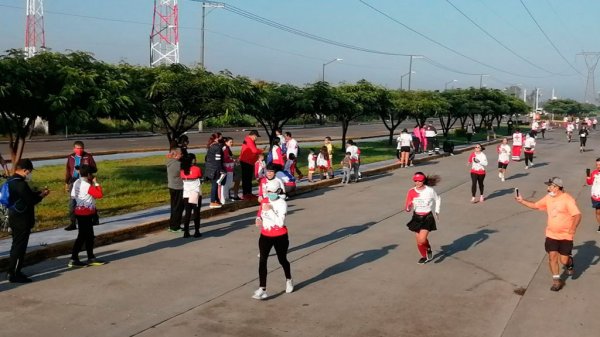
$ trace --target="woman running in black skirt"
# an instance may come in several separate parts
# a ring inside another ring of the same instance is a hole
[[[405,208],[407,212],[413,210],[413,216],[411,220],[407,225],[408,229],[415,232],[417,247],[421,256],[417,263],[424,264],[432,260],[433,256],[428,237],[429,232],[436,230],[436,217],[439,221],[439,215],[441,203],[441,199],[432,187],[439,183],[440,177],[436,175],[428,176],[421,172],[416,172],[413,177],[415,187],[410,189],[407,194]],[[435,219],[433,213],[435,203]]]

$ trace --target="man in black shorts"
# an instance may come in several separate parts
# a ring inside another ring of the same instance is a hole
[[[581,220],[581,214],[577,206],[574,198],[563,190],[564,186],[562,180],[557,177],[553,177],[546,182],[548,194],[540,200],[536,202],[531,202],[524,199],[519,195],[516,196],[516,201],[529,208],[541,210],[546,210],[548,214],[548,223],[546,229],[546,233],[545,248],[548,254],[550,271],[551,271],[553,280],[551,291],[559,291],[564,286],[564,282],[561,278],[559,261],[565,267],[568,275],[573,275],[574,271],[574,265],[571,253],[573,246],[573,240],[575,232]]]

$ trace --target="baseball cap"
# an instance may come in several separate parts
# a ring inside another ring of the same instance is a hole
[[[257,130],[250,130],[249,135],[255,135],[256,137],[260,137],[260,136]]]
[[[18,168],[31,171],[34,169],[33,166],[33,164],[31,160],[27,158],[23,159],[20,159],[17,164],[17,168]]]
[[[564,187],[564,185],[562,179],[558,177],[553,177],[549,179],[547,179],[549,180],[543,183],[549,186],[553,184],[559,187]]]

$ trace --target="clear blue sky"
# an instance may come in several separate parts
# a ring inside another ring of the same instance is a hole
[[[536,87],[541,87],[543,100],[550,97],[552,88],[556,88],[556,96],[583,99],[587,74],[584,59],[576,54],[583,51],[600,51],[600,19],[600,0],[522,0],[565,59],[561,57],[536,26],[519,0],[363,0],[398,22],[392,20],[357,0],[236,0],[225,3],[291,27],[335,41],[367,49],[404,54],[422,54],[444,66],[461,72],[491,75],[483,78],[484,86],[502,88],[518,83],[529,91]],[[409,57],[389,56],[356,51],[311,40],[264,25],[224,9],[214,9],[208,14],[206,24],[206,67],[212,71],[227,70],[257,79],[303,85],[320,79],[323,63],[336,58],[344,59],[326,66],[326,78],[330,83],[355,82],[363,78],[390,88],[399,88],[401,74],[408,73]],[[92,52],[97,58],[109,62],[125,61],[136,64],[149,64],[149,38],[154,0],[45,0],[46,44],[55,51],[80,50]],[[179,0],[181,62],[188,65],[198,63],[200,56],[201,4],[188,0]],[[449,87],[478,87],[480,79],[478,75],[465,75],[436,67],[422,59],[414,59],[412,89],[443,89],[445,83],[457,79]],[[0,50],[23,47],[25,22],[25,0],[0,0]],[[546,70],[538,69],[505,49],[478,29],[454,8],[450,2],[494,37],[523,58]],[[491,69],[450,51],[401,26],[398,21],[440,43],[478,61],[498,68]],[[89,16],[107,19],[84,18]]]

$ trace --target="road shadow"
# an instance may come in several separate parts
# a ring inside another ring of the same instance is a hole
[[[521,178],[529,175],[529,173],[518,173],[516,174],[515,174],[511,176],[506,178],[506,180],[511,180]]]
[[[505,189],[497,190],[493,192],[487,196],[486,200],[488,200],[503,196],[514,192],[514,188],[507,188]]]
[[[346,272],[366,264],[371,263],[387,255],[392,250],[398,247],[397,243],[385,246],[380,249],[376,249],[363,251],[353,254],[340,263],[329,267],[321,272],[320,274],[299,283],[295,287],[295,289],[302,289],[302,288],[312,284],[326,279],[332,276]]]
[[[547,162],[543,162],[541,163],[535,163],[531,166],[534,167],[541,167],[549,165]]]
[[[333,242],[345,237],[357,234],[367,229],[377,222],[369,222],[364,224],[355,226],[351,226],[337,229],[330,233],[307,242],[298,246],[293,247],[287,251],[289,253],[307,248],[316,245],[329,242]]]
[[[429,161],[416,162],[414,167],[418,167],[425,166],[433,165],[439,163],[439,161],[435,160],[427,160]]]
[[[460,252],[465,251],[472,247],[476,246],[488,239],[490,234],[498,232],[497,230],[486,229],[482,229],[474,233],[469,234],[455,240],[451,244],[447,245],[441,246],[441,252],[437,254],[433,257],[434,263],[440,263],[448,257],[450,257]]]
[[[574,274],[572,276],[572,280],[578,279],[589,268],[593,265],[597,265],[600,260],[600,247],[597,246],[595,241],[590,240],[585,242],[582,244],[575,247],[576,253],[573,257],[574,262],[575,266]]]

